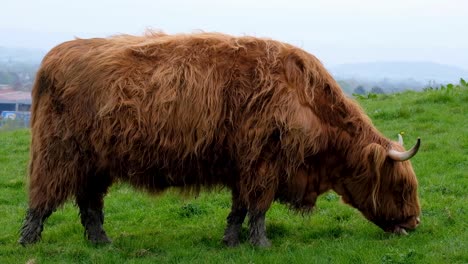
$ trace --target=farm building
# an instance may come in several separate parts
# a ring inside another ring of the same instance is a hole
[[[5,111],[30,111],[31,101],[31,92],[26,92],[13,90],[10,86],[6,85],[0,85],[0,112]]]
[[[29,92],[17,91],[6,85],[0,85],[0,127],[6,127],[6,123],[10,127],[28,127],[30,119],[31,97],[31,93]]]

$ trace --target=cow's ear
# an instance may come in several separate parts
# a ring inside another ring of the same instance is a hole
[[[369,163],[369,165],[373,165],[374,166],[376,170],[380,170],[380,168],[383,164],[385,160],[387,155],[387,151],[384,147],[379,144],[375,143],[371,143],[364,148],[364,157]]]
[[[381,171],[383,167],[384,163],[386,159],[386,149],[382,146],[375,143],[371,143],[364,148],[364,157],[367,162],[366,167],[370,174],[367,174],[372,178],[368,180],[372,183],[372,189],[371,196],[374,209],[377,210],[379,203],[378,195],[380,191],[381,184],[382,178]]]
[[[305,68],[304,60],[299,55],[294,52],[292,52],[287,55],[286,56],[284,60],[284,65],[286,81],[287,81],[289,85],[295,86],[299,86],[303,85],[305,81],[305,77],[308,75]]]
[[[368,171],[373,175],[374,179],[372,180],[376,183],[380,183],[380,173],[387,157],[387,150],[382,145],[375,143],[371,143],[365,147],[363,151],[362,160],[366,162],[365,166],[366,166]]]

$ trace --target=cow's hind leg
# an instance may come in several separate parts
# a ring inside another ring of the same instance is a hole
[[[40,240],[44,222],[51,214],[53,210],[49,209],[35,209],[29,208],[26,213],[26,217],[20,232],[21,234],[20,238],[18,242],[22,245],[25,246],[29,244],[33,244]]]
[[[96,174],[86,180],[88,180],[76,194],[76,201],[78,206],[79,206],[81,222],[85,230],[85,236],[91,243],[100,244],[110,243],[111,241],[107,236],[105,230],[103,229],[104,219],[103,207],[104,203],[104,197],[108,188],[111,184],[111,178],[106,174]]]
[[[60,206],[66,201],[70,194],[70,175],[67,170],[49,169],[50,168],[61,168],[65,167],[65,163],[59,163],[57,159],[48,160],[38,156],[33,152],[32,160],[30,166],[29,201],[29,205],[23,225],[20,231],[20,238],[18,242],[24,246],[35,243],[41,239],[41,235],[44,223],[49,216]]]
[[[231,211],[227,218],[227,226],[224,234],[223,241],[226,245],[232,247],[237,246],[240,242],[239,238],[243,223],[245,219],[247,212],[247,208],[241,200],[239,196],[239,192],[236,190],[232,190],[232,204]]]
[[[20,232],[21,234],[18,242],[24,246],[26,245],[35,243],[41,239],[41,235],[45,221],[55,210],[65,202],[69,195],[69,191],[66,184],[62,188],[60,183],[56,182],[48,182],[42,179],[40,180],[33,176],[30,183],[29,200],[29,205],[23,225]]]

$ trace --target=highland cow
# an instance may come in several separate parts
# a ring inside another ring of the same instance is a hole
[[[409,160],[418,151],[420,140],[410,151],[405,151],[400,143],[391,141],[378,132],[358,105],[344,95],[339,86],[317,58],[301,49],[275,40],[208,33],[170,35],[151,32],[142,37],[125,35],[108,38],[78,39],[64,43],[54,48],[46,55],[38,72],[32,94],[32,137],[29,176],[29,206],[19,242],[24,245],[34,243],[40,239],[44,221],[70,197],[76,201],[86,236],[92,243],[110,242],[103,228],[103,199],[112,183],[122,181],[152,193],[159,193],[170,187],[179,187],[183,192],[196,193],[203,189],[222,186],[232,190],[232,207],[228,217],[223,241],[230,246],[238,245],[240,230],[245,218],[249,216],[249,241],[256,246],[270,246],[265,229],[265,214],[274,200],[283,202],[300,211],[310,211],[320,194],[332,190],[342,196],[343,201],[358,209],[364,216],[387,232],[403,233],[418,226],[420,210],[417,192],[417,180]]]

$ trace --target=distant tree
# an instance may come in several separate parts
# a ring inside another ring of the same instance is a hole
[[[375,87],[372,87],[370,92],[376,94],[384,94],[385,92],[383,89],[377,86],[373,86]]]
[[[352,92],[352,88],[350,84],[345,80],[339,80],[337,81],[342,90],[347,94],[351,94]]]
[[[16,90],[20,90],[22,86],[22,81],[19,74],[17,73],[13,73],[14,79],[12,83],[13,89]]]
[[[366,91],[364,87],[360,85],[354,89],[353,94],[357,94],[362,95],[366,94]]]
[[[15,82],[16,78],[15,74],[10,72],[4,71],[0,71],[0,84],[6,84],[11,85]]]

